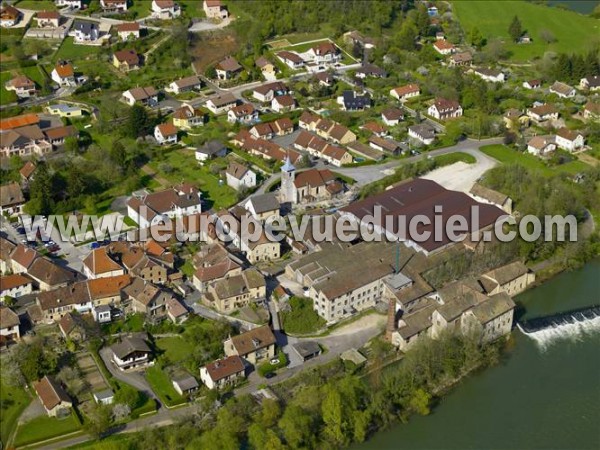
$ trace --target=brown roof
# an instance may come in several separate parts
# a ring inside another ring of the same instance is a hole
[[[576,140],[578,136],[582,135],[580,132],[571,130],[565,127],[563,127],[558,130],[556,134],[561,137],[567,140],[572,141]]]
[[[133,88],[128,91],[134,99],[134,100],[138,101],[147,99],[158,95],[158,91],[152,86],[146,87],[139,87]]]
[[[283,96],[279,96],[275,97],[273,101],[275,101],[280,105],[283,107],[291,107],[295,105],[295,99],[290,95],[281,95]]]
[[[157,127],[163,137],[175,135],[177,134],[177,129],[171,122],[168,122],[157,125]]]
[[[93,273],[97,275],[113,271],[122,270],[124,269],[108,255],[107,247],[101,247],[91,251],[83,261],[83,264]]]
[[[502,205],[509,199],[508,195],[502,193],[491,189],[484,186],[476,182],[471,189],[470,193],[474,195],[485,199],[490,201],[495,204]]]
[[[40,256],[38,252],[25,246],[19,243],[14,250],[11,255],[11,259],[15,262],[26,268],[29,268],[36,258]]]
[[[459,108],[460,108],[460,105],[457,101],[444,98],[436,98],[434,104],[436,108],[438,111],[455,110]]]
[[[500,285],[504,285],[528,273],[529,269],[520,261],[515,261],[515,262],[499,267],[484,274],[483,276],[492,280],[496,282]]]
[[[24,75],[19,75],[9,81],[10,85],[14,87],[15,88],[35,88],[35,83],[30,79]]]
[[[527,81],[528,84],[533,87],[540,86],[541,86],[541,81],[536,79],[532,80]]]
[[[255,110],[254,106],[250,103],[243,103],[231,109],[231,110],[236,117],[241,117],[252,114],[256,111]]]
[[[393,89],[393,91],[399,96],[397,97],[401,97],[408,94],[421,91],[420,90],[420,88],[418,84],[410,84],[403,86]]]
[[[60,15],[61,14],[56,11],[39,11],[35,16],[39,19],[60,19]]]
[[[402,120],[404,116],[404,115],[403,111],[397,108],[390,108],[383,111],[382,114],[387,120]]]
[[[25,286],[32,283],[31,279],[23,275],[19,274],[13,274],[9,275],[0,277],[0,291],[12,289],[21,286]]]
[[[449,42],[445,40],[438,40],[433,44],[437,49],[442,50],[454,49],[454,45]]]
[[[55,286],[74,281],[76,277],[74,273],[45,258],[37,258],[29,268],[27,274],[38,281],[43,282],[51,286]]]
[[[174,7],[174,1],[172,0],[154,0],[157,6],[162,9],[166,9]]]
[[[74,71],[73,67],[70,63],[63,61],[61,61],[56,64],[55,69],[60,78],[65,78],[74,76]]]
[[[260,349],[267,347],[276,343],[275,336],[268,325],[263,325],[265,326],[258,327],[231,338],[232,343],[239,356],[243,356]]]
[[[44,130],[45,135],[51,140],[57,140],[73,136],[77,136],[78,132],[76,128],[71,125],[66,126],[61,126],[50,129]]]
[[[264,95],[272,91],[283,91],[287,93],[288,89],[284,83],[277,81],[260,86],[254,89],[254,92]]]
[[[550,90],[563,95],[569,95],[573,90],[574,92],[574,88],[564,83],[557,81],[550,87]]]
[[[19,10],[14,7],[10,5],[6,5],[0,9],[0,15],[4,18],[10,18],[14,19],[18,18],[21,14]]]
[[[83,327],[83,322],[80,316],[71,314],[72,313],[68,312],[61,318],[58,325],[61,330],[66,337],[77,327]]]
[[[460,62],[467,62],[472,60],[472,56],[470,52],[460,52],[462,53],[457,53],[453,55],[450,57],[452,61],[459,63]]]
[[[590,112],[591,113],[598,115],[600,115],[600,103],[594,103],[590,101],[586,104],[584,109]]]
[[[544,104],[542,105],[530,108],[529,111],[536,114],[540,116],[543,116],[558,113],[558,111],[554,105],[550,104]]]
[[[216,69],[230,72],[234,72],[242,69],[242,67],[234,57],[228,56],[228,57],[221,61],[216,65]]]
[[[209,99],[216,107],[219,107],[233,103],[237,103],[237,98],[230,93],[227,93],[213,97]]]
[[[16,326],[20,324],[19,318],[17,314],[9,308],[4,306],[0,306],[0,328],[5,329],[3,328],[8,328]]]
[[[99,299],[116,296],[120,294],[122,290],[130,284],[132,279],[131,279],[130,275],[124,274],[126,275],[120,275],[109,277],[105,277],[87,280],[87,284],[90,296],[93,299]]]
[[[260,68],[262,68],[268,65],[272,65],[272,64],[268,59],[263,56],[262,56],[258,58],[257,58],[255,62],[256,66]]]
[[[338,47],[334,44],[332,42],[326,41],[328,42],[322,42],[312,48],[316,55],[338,54],[340,51]]]
[[[529,141],[527,145],[539,150],[543,150],[545,147],[553,142],[543,136],[533,136]]]
[[[308,170],[297,173],[294,181],[294,185],[298,188],[300,188],[307,185],[311,187],[317,187],[326,185],[329,182],[335,180],[335,178],[332,173],[332,172],[327,169],[323,170],[313,169]]]
[[[166,307],[168,311],[172,316],[176,318],[187,315],[188,311],[182,303],[178,300],[172,297],[169,297],[166,302]]]
[[[140,24],[136,22],[132,22],[128,23],[122,23],[117,25],[117,31],[120,32],[132,32],[139,31],[140,29]]]
[[[16,245],[7,239],[3,237],[0,236],[0,260],[7,262],[10,261],[11,257],[11,253],[12,253],[16,246]]]
[[[34,388],[46,410],[51,410],[63,402],[71,403],[71,399],[61,385],[52,378],[48,376],[46,376],[39,381],[34,383]]]
[[[174,82],[179,88],[183,88],[196,86],[201,84],[202,83],[199,77],[194,75],[195,76],[191,76],[183,78],[182,78]]]
[[[21,176],[27,179],[31,177],[31,176],[35,170],[36,166],[32,161],[27,161],[24,165],[20,170],[20,172]]]
[[[364,129],[370,131],[373,133],[378,134],[386,132],[386,128],[380,124],[376,122],[368,122],[361,127]]]
[[[228,174],[232,176],[237,179],[241,179],[244,175],[249,169],[245,166],[234,161],[231,161],[228,166],[226,172]]]
[[[37,124],[41,121],[40,120],[37,114],[23,114],[25,115],[15,116],[0,120],[0,130],[4,131],[25,126]]]
[[[25,202],[25,198],[19,184],[15,182],[0,186],[0,206],[5,207],[21,204]]]
[[[206,370],[213,381],[216,382],[222,379],[244,371],[244,364],[241,358],[237,355],[233,355],[210,363],[205,366]]]
[[[302,63],[303,59],[297,54],[289,51],[282,51],[277,53],[277,56],[281,58],[281,59],[285,59],[293,62],[294,63]]]
[[[224,261],[210,266],[204,267],[199,267],[195,273],[195,277],[199,280],[204,282],[218,279],[223,277],[229,272],[240,268],[240,265],[228,258]]]
[[[114,53],[114,57],[121,63],[125,63],[128,65],[139,65],[140,61],[139,55],[133,50],[128,49],[124,50],[118,51]]]

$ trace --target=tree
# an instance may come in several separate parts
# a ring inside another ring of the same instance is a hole
[[[313,421],[311,415],[307,413],[304,409],[294,405],[287,406],[283,415],[278,424],[279,428],[283,431],[283,435],[286,441],[291,448],[309,448],[311,447],[310,443],[314,441],[314,434],[312,430],[312,425]]]
[[[47,163],[43,161],[40,161],[37,166],[36,173],[34,178],[30,185],[30,201],[26,204],[25,209],[26,212],[31,215],[41,214],[46,215],[50,214],[53,210],[54,206],[54,201],[52,197],[52,177],[49,172]]]
[[[411,409],[419,414],[424,415],[428,415],[430,412],[429,404],[432,396],[423,389],[417,389],[412,396],[409,403]]]
[[[482,34],[478,27],[474,27],[471,31],[469,40],[471,45],[472,45],[478,49],[482,48],[486,43],[486,40]]]
[[[416,49],[416,41],[418,34],[417,28],[415,26],[411,21],[405,21],[398,35],[397,39],[398,45],[401,49],[409,51]]]
[[[122,384],[119,390],[116,391],[115,396],[115,403],[120,404],[125,404],[132,410],[139,406],[142,401],[142,396],[139,391],[132,387],[126,384]]]
[[[150,130],[151,122],[147,112],[143,106],[135,104],[129,109],[129,115],[123,129],[125,135],[132,138],[142,137],[147,135]]]
[[[88,420],[85,424],[85,430],[97,439],[101,438],[104,433],[110,428],[112,421],[112,415],[108,406],[102,405],[96,405],[87,416]]]
[[[508,31],[513,41],[517,42],[522,35],[523,33],[522,25],[518,17],[518,16],[515,15],[509,27]]]
[[[328,385],[326,388],[326,392],[322,407],[322,415],[325,426],[323,432],[326,439],[337,446],[346,446],[348,443],[348,437],[345,431],[345,424],[342,400],[340,393],[334,385]]]
[[[65,143],[64,145],[65,151],[71,155],[75,155],[78,154],[79,150],[79,145],[78,138],[74,136],[70,136],[65,139]]]
[[[540,39],[546,43],[546,44],[550,44],[551,43],[556,42],[556,38],[553,32],[548,29],[542,29],[540,32]]]

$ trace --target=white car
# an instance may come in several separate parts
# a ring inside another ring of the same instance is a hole
[[[270,364],[272,365],[276,365],[280,363],[280,360],[278,358],[274,358],[270,360]]]

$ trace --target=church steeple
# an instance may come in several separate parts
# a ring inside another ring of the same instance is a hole
[[[296,203],[296,194],[294,182],[295,180],[295,173],[296,169],[291,162],[288,151],[284,165],[281,168],[281,178],[280,201],[283,203]]]

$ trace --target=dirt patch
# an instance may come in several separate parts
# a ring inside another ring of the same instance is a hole
[[[91,355],[88,353],[80,353],[77,358],[77,363],[85,379],[86,383],[90,386],[89,391],[91,393],[107,389],[108,387],[100,371]]]
[[[271,49],[275,50],[291,46],[292,44],[286,39],[280,39],[282,40],[272,41],[265,44],[266,45]]]
[[[192,61],[197,74],[203,74],[207,67],[220,61],[226,57],[235,53],[239,46],[232,31],[219,30],[214,32],[200,34],[193,42],[190,48],[190,52],[192,56]]]

